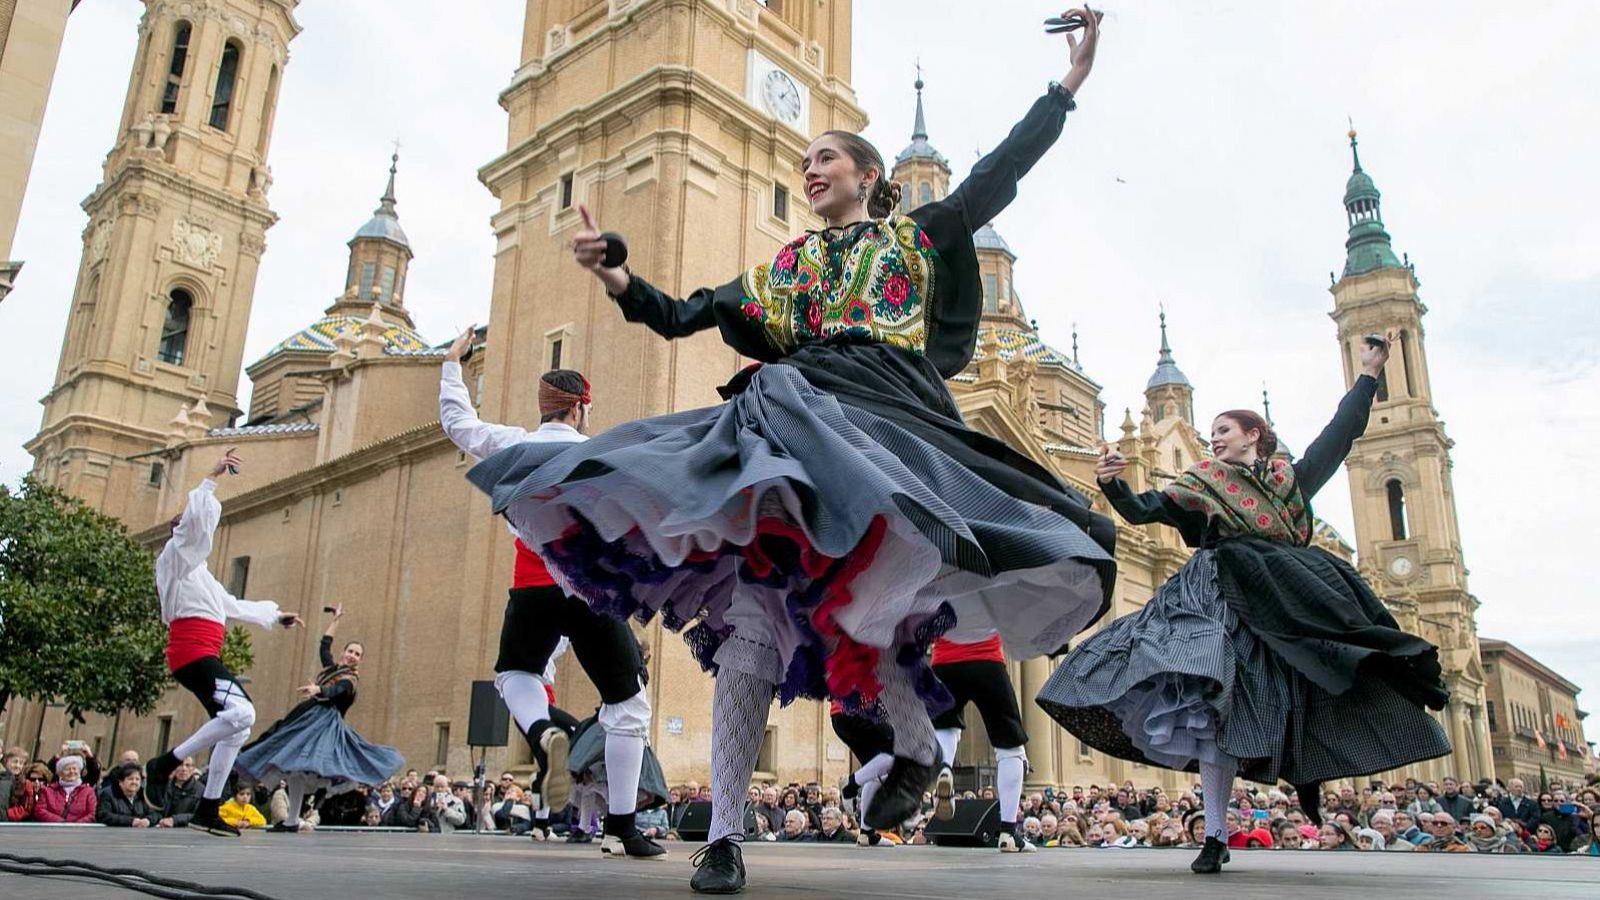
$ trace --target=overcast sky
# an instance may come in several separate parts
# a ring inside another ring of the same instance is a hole
[[[1582,562],[1600,535],[1572,483],[1589,475],[1600,444],[1600,376],[1595,363],[1600,301],[1600,120],[1593,99],[1600,59],[1585,42],[1600,31],[1600,3],[1140,2],[1109,13],[1099,63],[1062,138],[995,224],[1019,255],[1016,286],[1047,340],[1064,349],[1077,322],[1084,368],[1105,387],[1110,431],[1128,405],[1137,413],[1157,352],[1157,304],[1166,303],[1177,362],[1197,386],[1196,415],[1258,402],[1266,379],[1284,440],[1302,450],[1331,413],[1342,390],[1327,275],[1343,265],[1343,186],[1350,169],[1346,116],[1353,116],[1397,252],[1409,252],[1421,281],[1434,400],[1451,436],[1462,534],[1482,635],[1511,640],[1589,690],[1581,705],[1600,707],[1600,625],[1592,573]],[[461,0],[444,17],[426,0],[308,0],[284,79],[272,151],[274,227],[258,281],[245,362],[317,317],[343,284],[347,240],[370,214],[382,189],[392,138],[402,140],[398,211],[416,252],[406,298],[424,336],[436,341],[488,315],[493,243],[487,220],[496,206],[475,171],[504,150],[506,118],[495,99],[518,63],[522,0]],[[13,254],[28,264],[0,316],[12,345],[0,367],[10,388],[0,400],[0,479],[13,483],[32,463],[19,446],[35,432],[57,359],[81,245],[82,200],[96,185],[119,118],[142,3],[103,0],[72,14]],[[1039,30],[1045,4],[1016,0],[856,0],[854,85],[872,120],[866,134],[891,158],[910,138],[915,59],[925,65],[930,138],[962,174],[1066,67],[1065,46]],[[1318,497],[1318,512],[1353,540],[1347,486],[1341,476]]]

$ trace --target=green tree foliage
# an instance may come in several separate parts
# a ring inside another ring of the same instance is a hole
[[[220,657],[229,670],[237,675],[244,675],[253,665],[254,659],[250,633],[244,626],[236,625],[228,628],[225,635]]]
[[[0,485],[0,712],[12,696],[62,703],[71,721],[81,721],[86,712],[113,715],[122,710],[148,714],[169,683],[163,659],[164,637],[150,553],[132,540],[121,523],[30,477],[16,491]]]

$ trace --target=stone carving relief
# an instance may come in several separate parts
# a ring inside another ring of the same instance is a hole
[[[223,249],[224,240],[222,235],[181,215],[173,221],[172,239],[175,258],[182,262],[207,270],[214,266]]]
[[[108,252],[111,232],[111,227],[109,222],[103,220],[95,224],[89,243],[90,257],[91,263],[97,263],[103,260]]]

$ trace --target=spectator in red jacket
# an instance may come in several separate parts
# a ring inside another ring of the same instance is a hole
[[[50,780],[50,772],[43,763],[34,762],[14,783],[10,795],[5,799],[6,807],[6,821],[15,822],[30,821],[39,794]]]
[[[83,757],[69,755],[58,758],[55,764],[56,780],[46,786],[38,795],[33,812],[33,821],[48,823],[64,823],[75,824],[96,822],[97,800],[93,787],[86,784],[82,778],[84,764]]]

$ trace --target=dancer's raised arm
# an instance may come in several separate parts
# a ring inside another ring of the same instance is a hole
[[[1099,37],[1099,14],[1084,10],[1072,10],[1064,16],[1080,15],[1086,21],[1081,41],[1069,32],[1066,36],[1069,46],[1069,70],[1059,83],[1054,83],[994,150],[982,158],[962,183],[944,199],[912,211],[909,215],[925,228],[936,245],[941,245],[948,232],[964,228],[963,236],[973,234],[1001,212],[1017,196],[1017,184],[1057,140],[1063,128],[1066,113],[1076,107],[1075,98],[1093,68]]]
[[[1385,338],[1369,337],[1363,341],[1360,359],[1362,372],[1340,403],[1334,417],[1307,449],[1303,457],[1294,464],[1296,479],[1305,498],[1309,501],[1331,477],[1351,450],[1354,441],[1364,433],[1382,373],[1390,355],[1390,346],[1394,335]]]

